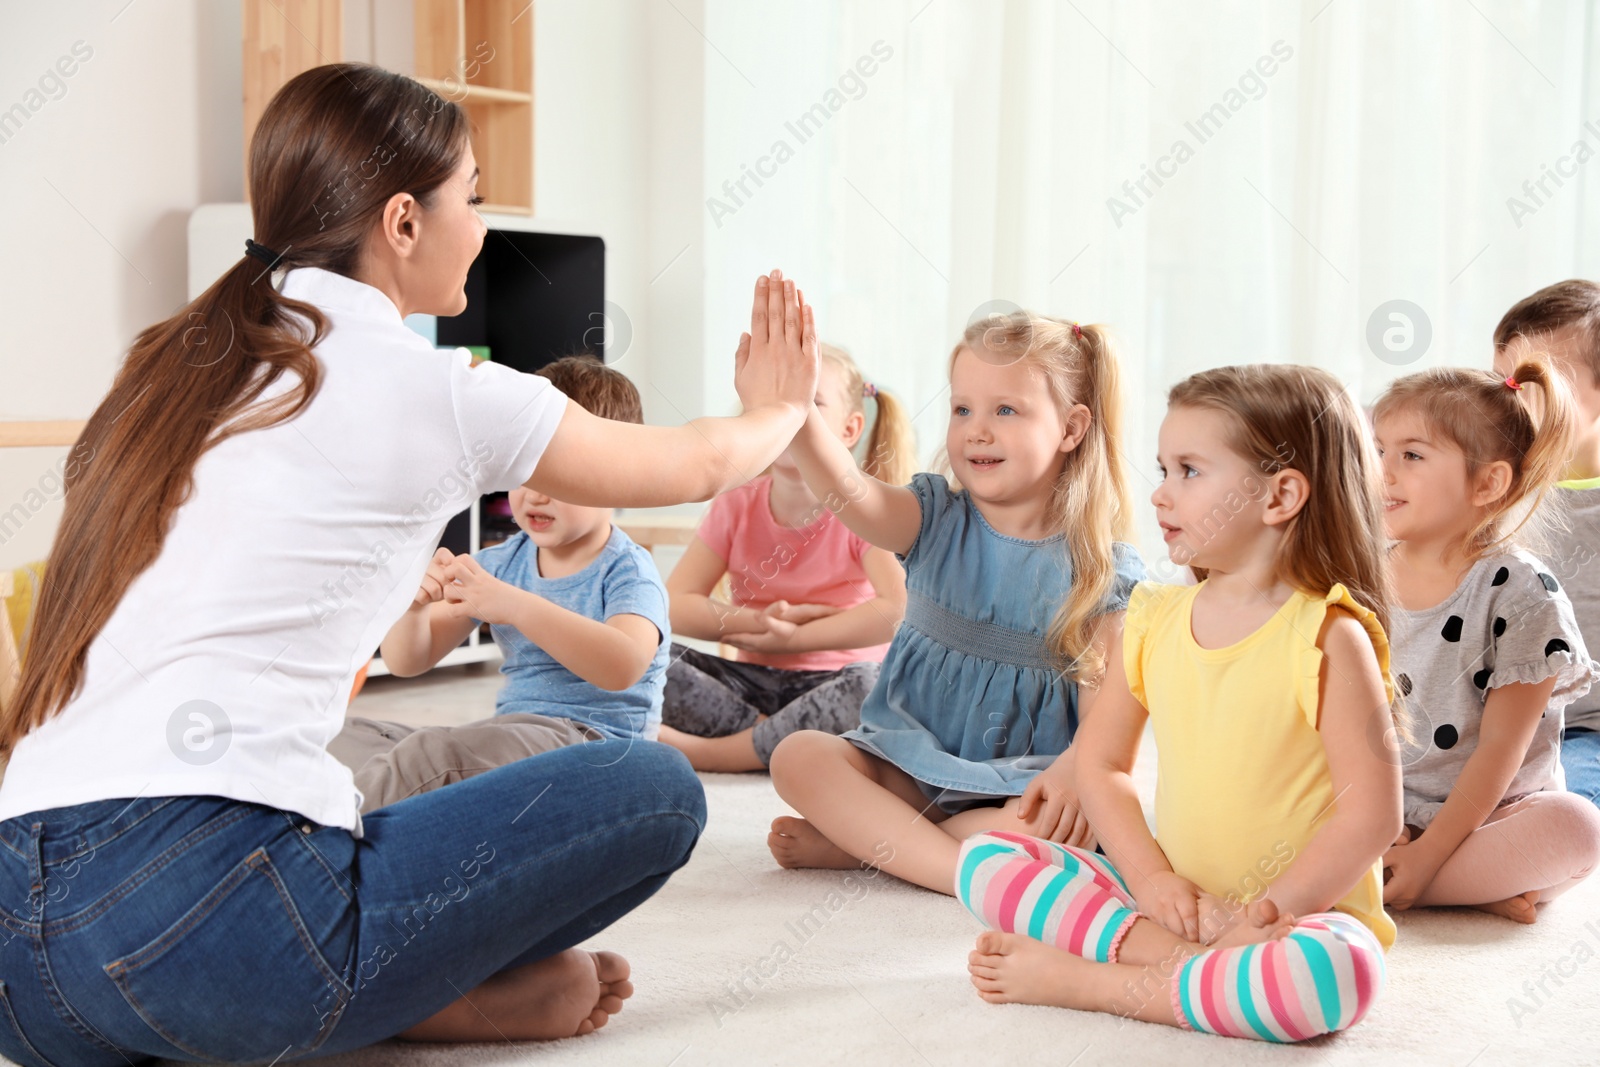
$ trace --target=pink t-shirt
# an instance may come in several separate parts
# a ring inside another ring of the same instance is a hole
[[[716,497],[696,534],[727,565],[732,603],[759,610],[781,599],[793,604],[826,604],[850,609],[876,596],[861,562],[871,546],[845,526],[834,513],[819,505],[821,516],[803,528],[781,526],[773,517],[770,505],[771,476],[764,476]],[[887,643],[865,648],[777,654],[739,651],[738,660],[788,669],[831,670],[862,660],[881,661],[889,648]]]

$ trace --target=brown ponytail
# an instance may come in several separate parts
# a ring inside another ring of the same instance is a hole
[[[278,294],[266,263],[244,256],[196,300],[138,335],[106,396],[90,417],[72,455],[93,457],[67,471],[64,510],[44,575],[16,699],[0,711],[0,756],[75,697],[82,687],[87,651],[134,580],[157,559],[174,514],[193,492],[195,464],[207,450],[234,435],[268,427],[295,417],[316,396],[322,373],[312,351],[329,325],[316,307]],[[314,266],[349,276],[355,274],[368,235],[393,194],[410,191],[427,208],[433,191],[455,172],[467,148],[468,126],[463,109],[408,78],[363,64],[335,64],[307,70],[284,85],[265,109],[251,146],[250,184],[255,240],[281,254],[280,267]],[[263,395],[287,372],[294,387],[263,401]]]

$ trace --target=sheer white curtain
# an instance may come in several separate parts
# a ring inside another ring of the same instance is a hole
[[[1309,0],[1303,3],[1064,0],[880,0],[785,6],[705,0],[706,323],[709,337],[735,337],[748,312],[748,280],[778,264],[807,284],[824,336],[853,350],[871,377],[909,402],[926,457],[943,442],[946,356],[973,311],[994,300],[1116,327],[1124,345],[1129,431],[1124,445],[1148,547],[1160,545],[1145,505],[1165,389],[1192,371],[1233,362],[1298,361],[1333,369],[1367,402],[1395,375],[1433,364],[1485,364],[1494,322],[1515,299],[1562,277],[1599,274],[1600,102],[1590,71],[1597,33],[1592,5],[1542,0],[1415,3]],[[1398,351],[1367,342],[1373,312],[1400,299],[1405,321],[1380,317]]]

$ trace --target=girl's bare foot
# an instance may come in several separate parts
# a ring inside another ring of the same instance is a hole
[[[605,1025],[633,992],[628,962],[616,953],[569,949],[543,960],[492,976],[465,996],[398,1036],[415,1041],[478,1042],[512,1040],[547,1040],[586,1035]]]
[[[1292,932],[1295,922],[1293,916],[1280,916],[1275,903],[1270,900],[1264,899],[1249,903],[1236,923],[1206,948],[1218,949],[1265,942],[1285,937]]]
[[[975,948],[969,955],[969,976],[981,999],[991,1003],[1015,1002],[1073,1008],[1081,1006],[1081,997],[1073,997],[1073,992],[1086,976],[1085,969],[1096,966],[1069,953],[1020,934],[988,930],[978,935]]]
[[[861,862],[840,848],[804,819],[782,816],[773,821],[768,839],[769,849],[777,862],[784,868],[852,869],[861,866]]]
[[[1540,894],[1539,890],[1532,890],[1500,901],[1474,905],[1478,909],[1510,919],[1516,922],[1530,925],[1536,922],[1537,916],[1536,905]]]
[[[1102,1012],[1170,1026],[1180,1026],[1171,1002],[1170,986],[1153,967],[1086,960],[1055,947],[1019,934],[989,930],[979,935],[974,951],[969,955],[969,975],[980,997],[989,1003],[1016,1002]]]

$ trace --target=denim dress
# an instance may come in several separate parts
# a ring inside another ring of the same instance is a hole
[[[1022,793],[1034,775],[1068,747],[1077,727],[1077,687],[1052,660],[1044,640],[1051,619],[1072,590],[1072,570],[1062,533],[1039,541],[1002,536],[987,523],[964,490],[955,493],[939,475],[921,473],[911,481],[923,515],[917,539],[902,559],[907,575],[907,611],[884,660],[879,681],[862,706],[860,727],[842,735],[855,745],[897,766],[916,780],[930,800],[949,813]],[[1103,612],[1124,611],[1134,585],[1146,576],[1143,561],[1131,544],[1114,543],[1115,578]]]

